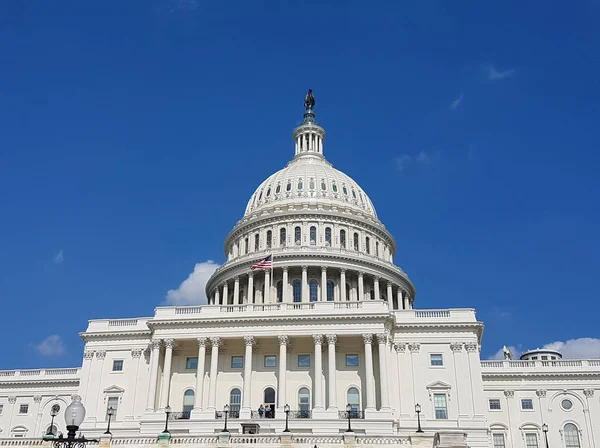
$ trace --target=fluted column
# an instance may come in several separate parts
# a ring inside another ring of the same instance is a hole
[[[233,304],[240,304],[240,298],[239,291],[240,293],[239,282],[239,276],[235,276],[234,279],[234,291]]]
[[[248,335],[250,336],[244,336],[245,348],[244,368],[243,389],[243,397],[242,410],[249,415],[251,414],[251,387],[252,383],[251,379],[252,365],[252,354],[253,346],[255,342],[254,336]]]
[[[216,392],[217,374],[219,351],[220,337],[211,337],[211,354],[210,377],[209,397],[208,408],[210,410],[216,410]]]
[[[323,405],[322,382],[322,335],[313,334],[314,346],[315,363],[314,374],[314,409],[319,410],[323,409]]]
[[[327,301],[327,268],[322,266],[321,271],[321,301],[324,301],[323,302]]]
[[[403,309],[402,295],[402,291],[399,287],[397,290],[397,309],[401,310],[402,309]]]
[[[364,300],[364,283],[363,279],[364,273],[359,271],[358,276],[358,296],[357,300],[360,301]]]
[[[379,363],[380,385],[380,397],[381,409],[386,409],[386,410],[390,408],[390,404],[388,387],[387,366],[387,339],[386,334],[377,334],[377,338],[379,351]]]
[[[302,297],[301,302],[308,302],[308,285],[307,270],[307,266],[302,266]]]
[[[248,303],[250,304],[254,302],[254,287],[253,276],[253,272],[248,273],[248,285],[247,289],[248,289],[247,295],[248,299]]]
[[[376,277],[374,279],[374,297],[370,298],[373,300],[380,300],[381,296],[380,294],[379,283],[379,279],[380,278]]]
[[[223,305],[227,305],[228,303],[228,284],[226,283],[224,283],[223,288]]]
[[[328,376],[327,380],[328,384],[328,402],[328,410],[337,410],[337,396],[336,373],[336,346],[337,336],[334,334],[327,335],[328,349]]]
[[[284,265],[283,269],[282,288],[282,301],[283,303],[287,303],[289,301],[288,296],[289,292],[289,288],[288,267]]]
[[[347,294],[346,289],[346,269],[341,268],[340,273],[340,292],[341,298],[340,296],[340,301],[346,301]]]
[[[263,299],[263,303],[268,304],[266,303],[271,303],[270,300],[270,293],[269,295],[270,289],[270,270],[265,270],[264,288]]]
[[[372,334],[363,334],[364,347],[365,351],[365,376],[367,396],[367,404],[366,409],[370,409],[375,410],[375,389],[373,369],[372,342]]]
[[[213,305],[219,305],[220,303],[220,294],[219,287],[217,287],[215,291],[215,297]]]
[[[172,339],[164,339],[165,349],[165,353],[163,371],[163,378],[161,390],[160,405],[160,409],[165,409],[169,402],[169,397],[171,377],[172,353],[173,352],[174,340]]]
[[[158,373],[160,350],[161,340],[153,340],[150,345],[151,349],[150,370],[150,380],[147,401],[146,410],[151,411],[155,410],[156,393],[157,387]]]
[[[403,303],[403,309],[407,310],[410,309],[409,302],[409,298],[408,293],[405,292],[404,294]]]
[[[387,295],[386,293],[388,303],[392,308],[393,310],[393,295],[392,286],[391,282],[387,282]]]
[[[204,373],[205,369],[206,345],[206,338],[200,336],[197,340],[199,345],[198,356],[196,379],[196,388],[194,408],[197,409],[201,409],[203,400]]]
[[[287,384],[286,380],[287,364],[287,347],[289,340],[287,335],[278,335],[279,345],[279,358],[278,391],[278,407],[282,412],[286,402],[286,396]]]

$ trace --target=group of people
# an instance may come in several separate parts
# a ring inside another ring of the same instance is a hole
[[[265,407],[262,403],[258,408],[258,412],[259,418],[274,418],[274,411],[271,407],[270,404],[266,404],[266,406]]]

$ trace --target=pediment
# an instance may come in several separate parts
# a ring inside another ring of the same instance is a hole
[[[441,389],[446,390],[451,389],[451,385],[446,383],[442,381],[436,381],[426,386],[427,389]]]
[[[126,390],[116,385],[112,385],[102,391],[106,394],[121,394]]]

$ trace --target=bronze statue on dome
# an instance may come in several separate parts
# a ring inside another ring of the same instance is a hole
[[[306,94],[304,102],[305,108],[307,110],[311,110],[314,108],[315,104],[315,99],[312,93],[312,89],[309,89],[307,94]]]

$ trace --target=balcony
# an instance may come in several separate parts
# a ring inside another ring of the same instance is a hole
[[[191,412],[189,411],[184,411],[182,412],[171,412],[169,415],[169,420],[189,420]]]
[[[467,309],[427,309],[421,310],[417,309],[403,310],[394,310],[393,313],[398,324],[408,324],[429,323],[433,322],[438,323],[477,323],[475,310],[466,308]]]
[[[481,361],[482,374],[508,374],[532,372],[533,371],[541,373],[558,373],[556,372],[565,373],[589,372],[600,373],[600,359],[564,359],[560,360],[499,360]]]
[[[339,418],[342,419],[349,419],[347,418],[354,419],[364,419],[364,412],[362,411],[349,411],[351,412],[345,411],[339,411]]]
[[[128,318],[126,319],[98,319],[89,321],[88,327],[85,333],[93,333],[100,332],[104,333],[109,332],[150,332],[147,326],[147,322],[152,318]]]
[[[52,369],[42,369],[20,370],[0,370],[0,383],[4,382],[39,381],[58,381],[65,382],[78,381],[79,379],[79,368],[56,368]]]

